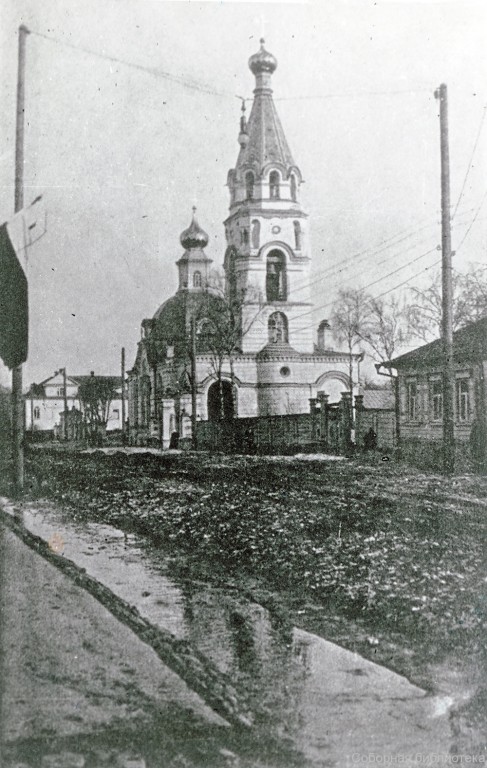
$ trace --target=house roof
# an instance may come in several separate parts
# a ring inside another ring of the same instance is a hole
[[[472,363],[487,359],[487,316],[460,329],[453,334],[453,355],[455,363]],[[392,367],[399,369],[430,367],[441,363],[442,357],[442,340],[438,339],[430,343],[413,350],[390,361]]]
[[[94,379],[101,380],[112,383],[114,388],[118,388],[122,386],[122,378],[118,376],[100,375],[94,374]],[[78,384],[84,383],[93,377],[90,375],[70,375],[68,378]]]
[[[390,390],[382,389],[372,390],[366,389],[362,391],[363,397],[363,405],[365,409],[380,410],[393,410],[395,405],[394,400],[394,395]]]
[[[45,397],[45,385],[54,379],[55,379],[58,374],[56,373],[39,383],[32,383],[24,397]],[[95,375],[95,378],[99,380],[110,381],[114,389],[120,389],[122,385],[122,378],[119,376],[115,376]],[[79,385],[87,380],[91,379],[91,375],[71,375],[71,374],[66,377],[68,384],[72,384]]]

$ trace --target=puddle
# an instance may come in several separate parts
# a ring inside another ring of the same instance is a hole
[[[235,592],[199,583],[179,582],[170,576],[166,557],[139,535],[124,533],[108,525],[75,521],[61,510],[28,507],[24,507],[24,522],[29,530],[46,540],[56,552],[73,561],[131,605],[153,624],[190,643],[228,677],[255,716],[256,729],[287,741],[303,755],[303,766],[353,765],[352,755],[361,754],[384,754],[445,753],[450,737],[447,720],[421,690],[396,674],[315,635],[297,628]]]

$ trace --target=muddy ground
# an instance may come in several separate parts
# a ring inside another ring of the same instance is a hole
[[[200,454],[170,455],[76,454],[43,449],[31,451],[27,458],[29,496],[60,501],[79,519],[102,521],[122,529],[143,534],[172,557],[172,567],[179,578],[230,584],[286,619],[402,674],[423,688],[453,696],[452,718],[458,754],[479,754],[487,745],[484,728],[487,693],[485,678],[486,581],[484,547],[487,478],[469,475],[446,478],[382,460],[380,455],[342,462],[215,456]]]

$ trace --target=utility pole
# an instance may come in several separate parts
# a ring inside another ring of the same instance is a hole
[[[24,120],[25,106],[25,61],[26,37],[30,31],[22,24],[18,31],[18,65],[16,115],[15,162],[14,208],[16,213],[23,208],[24,200]],[[24,489],[24,437],[25,421],[22,391],[22,365],[12,368],[12,444],[13,478],[15,493],[20,496]]]
[[[197,392],[196,369],[196,324],[195,319],[193,316],[191,319],[191,395],[192,411],[191,415],[192,431],[192,444],[193,450],[197,450]]]
[[[126,348],[122,347],[121,352],[121,392],[122,402],[121,406],[122,424],[122,443],[125,444],[126,442],[126,431],[125,424],[126,420],[125,401],[126,394],[125,381],[125,349]]]
[[[66,369],[65,367],[59,370],[63,375],[63,388],[64,410],[64,440],[67,441],[69,440],[68,419],[69,418],[68,411],[67,388],[67,378]]]
[[[442,335],[443,357],[443,467],[444,473],[450,475],[454,472],[455,452],[454,421],[454,371],[453,348],[453,313],[452,262],[451,238],[450,203],[450,179],[449,154],[447,86],[443,83],[435,92],[435,98],[439,100],[439,105],[441,152],[441,198],[442,220]]]

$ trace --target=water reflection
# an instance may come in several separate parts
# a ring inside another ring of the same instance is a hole
[[[260,605],[246,600],[235,591],[219,588],[200,582],[181,581],[172,577],[167,558],[144,539],[133,534],[125,535],[111,526],[75,522],[60,510],[26,511],[25,522],[28,528],[48,541],[62,542],[62,552],[130,604],[155,625],[190,643],[230,679],[242,701],[254,714],[257,727],[277,737],[288,737],[305,755],[310,765],[321,765],[324,757],[331,760],[346,749],[359,750],[364,746],[397,749],[397,738],[404,739],[404,749],[421,749],[420,729],[408,730],[405,717],[413,724],[408,702],[422,697],[423,693],[405,680],[307,632],[295,628],[284,616],[269,612]],[[406,705],[395,705],[394,721],[389,718],[389,698],[396,700],[402,697]],[[401,717],[399,706],[404,706],[406,715]],[[424,709],[417,719],[425,719]]]
[[[271,613],[259,605],[242,598],[236,593],[199,582],[179,581],[170,576],[166,556],[149,545],[145,539],[133,534],[125,534],[108,525],[75,521],[59,510],[26,510],[24,514],[24,522],[30,530],[50,542],[54,542],[58,552],[76,563],[137,609],[145,618],[178,638],[187,640],[221,672],[228,676],[243,702],[254,714],[258,722],[274,729],[276,734],[289,733],[301,727],[300,700],[305,689],[304,680],[310,672],[310,643],[281,615]]]

